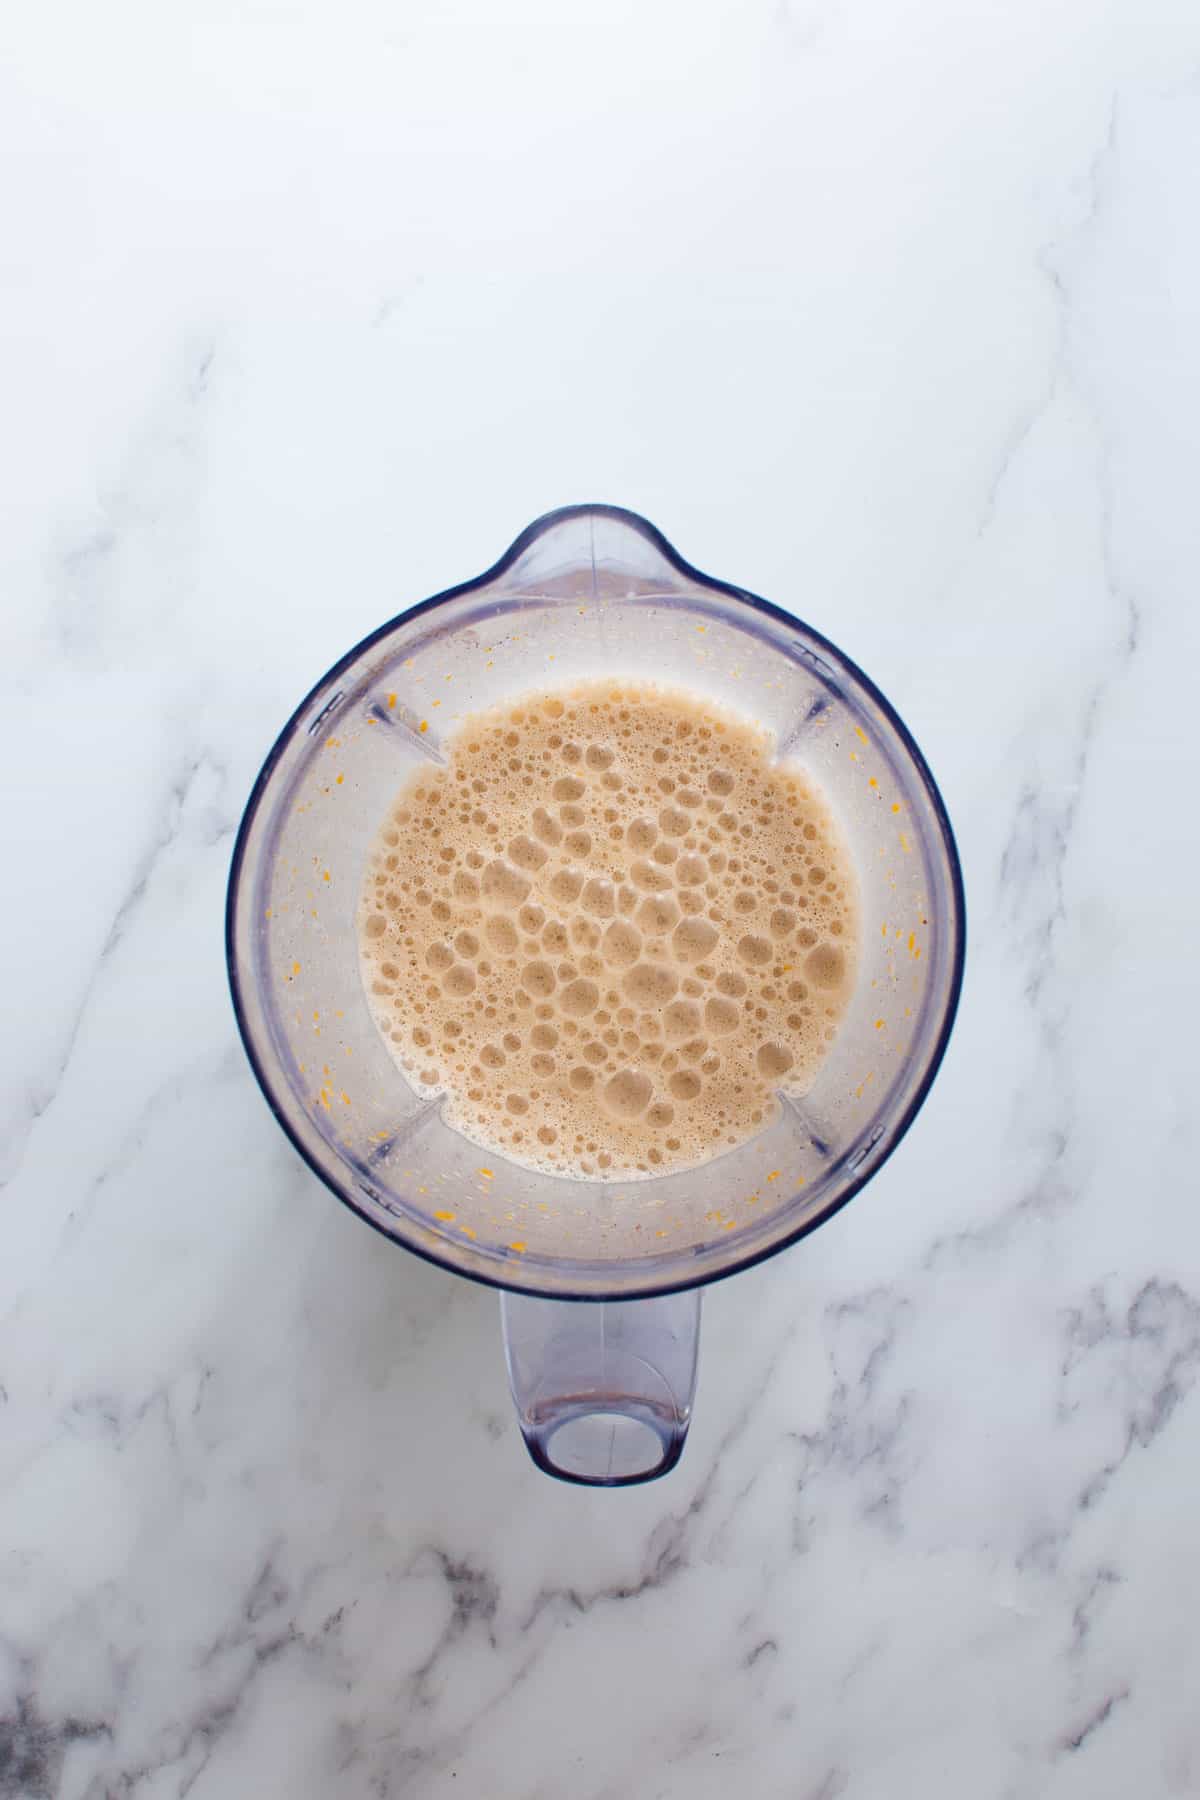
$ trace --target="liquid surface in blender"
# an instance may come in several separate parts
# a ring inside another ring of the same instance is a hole
[[[779,1094],[804,1094],[829,1049],[854,987],[858,950],[858,889],[852,859],[829,803],[809,772],[774,760],[770,734],[692,692],[627,681],[605,681],[534,693],[470,718],[445,742],[446,766],[420,769],[396,794],[368,857],[358,915],[361,972],[373,1017],[405,1079],[422,1095],[443,1095],[446,1122],[488,1151],[554,1174],[593,1180],[658,1176],[702,1163],[747,1140],[775,1116]]]

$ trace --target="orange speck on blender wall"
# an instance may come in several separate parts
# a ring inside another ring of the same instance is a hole
[[[435,1219],[444,1222],[453,1222],[456,1216],[454,1212],[450,1210],[439,1209],[434,1212]]]
[[[878,783],[876,777],[870,777],[868,784],[869,786],[874,789],[878,787]]]
[[[292,975],[295,976],[300,974],[301,970],[301,965],[298,961],[294,961],[292,967]]]
[[[768,1182],[775,1182],[783,1172],[777,1169],[769,1173],[766,1178]]]
[[[880,1030],[884,1028],[885,1022],[882,1018],[875,1020],[875,1029]]]
[[[327,883],[331,881],[331,876],[330,871],[327,869],[323,871],[323,880]]]
[[[487,1180],[493,1179],[493,1171],[490,1169],[481,1167],[478,1171],[479,1175]]]
[[[867,734],[865,732],[861,727],[857,726],[855,728],[855,734],[864,744],[868,742]]]
[[[517,1240],[510,1243],[508,1247],[511,1250],[518,1253],[523,1253],[526,1249],[526,1243],[522,1240]]]
[[[336,784],[339,785],[343,784],[344,780],[344,774],[338,774],[336,778]]]
[[[893,802],[891,810],[892,810],[893,814],[898,814],[901,810],[901,806],[899,802]]]
[[[419,732],[424,733],[428,731],[428,720],[421,720],[419,727]]]
[[[397,696],[395,692],[387,694],[387,705],[389,710],[396,708]]]

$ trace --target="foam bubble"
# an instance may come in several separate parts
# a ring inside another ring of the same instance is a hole
[[[680,919],[680,910],[677,902],[671,894],[648,896],[639,904],[634,916],[640,929],[650,938],[665,936]]]
[[[504,858],[496,858],[486,865],[483,872],[481,890],[484,898],[506,906],[517,907],[530,892],[531,880]]]
[[[599,1001],[599,990],[593,981],[585,977],[580,977],[570,982],[562,991],[560,1001],[561,1009],[566,1016],[579,1019],[595,1011]]]
[[[608,926],[601,938],[602,953],[605,961],[618,968],[628,968],[636,962],[642,947],[642,938],[638,930],[626,921],[618,919]]]
[[[653,1087],[649,1076],[640,1070],[626,1068],[619,1070],[604,1086],[604,1105],[617,1119],[634,1119],[646,1110],[653,1092]]]
[[[741,1008],[732,1000],[716,993],[707,1000],[704,1013],[705,1022],[709,1030],[718,1035],[727,1035],[737,1030],[742,1018]]]
[[[623,977],[622,988],[632,1005],[641,1009],[662,1007],[677,991],[680,982],[677,972],[667,964],[644,961],[639,961]]]
[[[637,887],[653,893],[660,893],[669,891],[672,885],[672,876],[660,866],[645,858],[636,858],[630,867],[630,877]]]
[[[556,900],[565,905],[571,905],[578,899],[584,886],[585,876],[583,871],[574,867],[567,867],[559,870],[551,877],[549,888]]]
[[[691,1070],[677,1070],[669,1076],[667,1085],[670,1093],[679,1101],[689,1101],[694,1099],[701,1093],[703,1084],[699,1075]]]
[[[602,876],[593,876],[584,885],[581,896],[581,902],[585,910],[597,917],[611,917],[616,909],[616,891],[612,881]]]
[[[552,993],[558,984],[554,970],[548,962],[539,959],[529,962],[522,968],[521,975],[522,984],[529,994],[536,997],[544,997]]]
[[[554,847],[561,843],[563,836],[563,828],[541,805],[534,809],[532,816],[532,828],[537,837],[545,844]]]
[[[507,846],[508,855],[512,862],[520,868],[531,872],[537,870],[547,861],[548,853],[544,846],[525,834],[520,834],[512,839]]]
[[[514,954],[518,947],[518,934],[513,922],[506,916],[498,914],[489,917],[485,920],[483,928],[484,934],[491,947],[500,954],[508,956]]]
[[[700,963],[713,949],[719,940],[720,934],[716,926],[706,919],[699,917],[682,918],[672,934],[672,946],[675,956],[682,962],[690,964]]]
[[[837,989],[845,978],[845,953],[835,945],[820,944],[805,957],[805,968],[815,985],[825,990]]]

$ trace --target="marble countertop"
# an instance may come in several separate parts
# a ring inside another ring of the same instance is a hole
[[[1200,20],[1185,0],[962,6],[935,0],[694,0],[693,4],[319,6],[27,8],[9,21],[0,78],[3,693],[7,1024],[0,1101],[0,1741],[1,1800],[444,1800],[725,1800],[1194,1796],[1200,1792],[1197,1481],[1200,1476],[1200,1217],[1197,1212],[1194,691],[1200,563]],[[661,1484],[611,1495],[563,1488],[533,1471],[509,1411],[494,1296],[389,1248],[318,1187],[277,1132],[237,1044],[223,975],[222,902],[232,837],[258,762],[296,699],[342,649],[407,603],[482,569],[537,512],[581,498],[636,507],[702,567],[797,609],[865,665],[910,722],[942,784],[964,854],[972,935],[962,1013],[945,1067],[915,1129],[875,1183],[813,1239],[709,1293],[697,1416],[682,1466]]]

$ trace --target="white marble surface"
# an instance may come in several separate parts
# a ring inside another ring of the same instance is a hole
[[[1196,1492],[1200,1468],[1195,681],[1200,554],[1200,16],[1187,0],[694,0],[690,3],[88,6],[10,8],[0,51],[0,304],[5,967],[0,1202],[0,1797],[487,1800],[896,1800],[1100,1800],[1200,1794]],[[963,1012],[939,1085],[903,1149],[848,1211],[796,1251],[711,1293],[693,1440],[676,1475],[643,1491],[588,1495],[535,1475],[508,1412],[493,1297],[391,1250],[318,1188],[278,1135],[237,1046],[223,976],[220,911],[233,830],[261,755],[295,699],[340,650],[401,605],[481,569],[535,513],[580,498],[643,510],[699,565],[797,607],[865,664],[909,719],[943,784],[964,852],[973,933]]]

